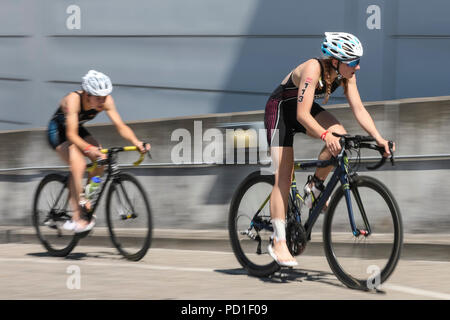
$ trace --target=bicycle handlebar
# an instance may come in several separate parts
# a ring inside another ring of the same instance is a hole
[[[135,146],[126,146],[124,147],[112,147],[108,149],[101,149],[100,152],[104,154],[111,154],[121,152],[134,151],[138,151],[139,153],[139,148]],[[99,166],[102,166],[108,164],[108,159],[97,159],[97,160],[88,165],[88,171],[92,171],[93,170]],[[141,153],[139,159],[133,163],[134,166],[138,166],[144,160],[145,156],[146,153],[147,153],[151,160],[151,157],[150,151],[148,151],[143,153]],[[144,149],[149,144],[147,143],[143,143]]]
[[[342,153],[346,149],[358,149],[365,148],[374,150],[379,152],[382,157],[378,163],[371,167],[367,166],[366,168],[369,170],[375,170],[379,168],[385,164],[387,157],[384,158],[385,148],[374,144],[368,143],[366,142],[374,142],[377,140],[370,136],[365,136],[357,135],[353,136],[347,135],[341,135],[333,132],[333,135],[340,138],[340,143],[342,147]],[[388,143],[390,155],[390,160],[393,167],[394,165],[394,158],[393,145],[393,141],[389,141]]]

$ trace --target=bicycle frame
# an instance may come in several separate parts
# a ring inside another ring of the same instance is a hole
[[[86,169],[88,172],[95,169],[98,166],[108,165],[106,177],[105,181],[101,183],[101,188],[98,194],[97,198],[91,211],[92,215],[96,210],[100,202],[100,200],[104,192],[109,181],[117,179],[117,178],[120,173],[117,163],[117,152],[122,151],[135,151],[138,149],[132,145],[128,147],[113,148],[107,149],[102,149],[101,152],[108,155],[107,159],[97,161],[88,165]],[[126,201],[131,206],[133,206],[122,184],[119,184]],[[135,166],[139,165],[144,159],[144,155],[142,153],[140,157],[133,165]],[[70,181],[70,173],[62,189],[58,198],[60,197],[64,189]],[[131,208],[134,213],[134,208]]]
[[[318,202],[310,212],[309,216],[304,226],[306,231],[307,237],[309,239],[313,227],[319,216],[321,211],[327,200],[330,196],[340,179],[342,184],[347,184],[347,177],[345,174],[345,169],[342,164],[337,166],[331,178],[321,196]],[[304,169],[316,167],[326,167],[334,164],[331,160],[319,160],[314,162],[306,163],[299,163],[295,165],[295,169]],[[352,224],[352,230],[354,225]]]
[[[371,234],[371,230],[359,193],[356,189],[352,191],[362,216],[366,229],[360,231],[356,226],[351,199],[350,186],[350,178],[348,170],[348,157],[344,150],[338,157],[328,160],[320,160],[304,163],[294,163],[294,172],[297,170],[320,167],[337,166],[333,174],[325,189],[322,193],[318,202],[310,212],[307,220],[304,225],[307,238],[309,239],[314,225],[317,220],[324,205],[331,195],[339,181],[344,189],[344,194],[346,202],[351,229],[354,236],[358,236],[361,234],[367,236]],[[294,173],[292,178],[290,199],[292,206],[295,211],[295,219],[300,223],[300,210],[294,201],[298,197],[301,201],[305,201],[300,195],[297,189],[296,177]],[[258,229],[266,229],[273,232],[273,227],[265,225],[257,220],[258,215],[270,200],[270,193],[269,195],[254,215],[249,228],[254,227]]]
[[[96,167],[98,163],[108,165],[107,171],[107,175],[106,179],[102,184],[102,186],[97,198],[91,211],[93,213],[96,209],[104,192],[109,181],[118,179],[120,172],[117,163],[117,151],[135,151],[137,147],[125,147],[121,148],[102,149],[101,153],[107,153],[108,155],[107,159],[99,161],[91,165],[88,169],[89,170]],[[125,190],[122,184],[118,183],[124,196],[126,201],[131,207],[132,212],[136,212],[135,211],[126,191]],[[141,155],[140,159],[134,163],[135,166],[139,165],[142,161],[145,155]]]
[[[296,163],[293,170],[304,169],[315,167],[326,167],[337,164],[336,168],[318,202],[311,211],[307,220],[304,225],[308,239],[309,239],[314,225],[317,220],[324,205],[331,195],[337,184],[340,182],[344,190],[349,219],[353,235],[358,237],[362,232],[357,229],[354,217],[352,205],[349,181],[350,179],[348,169],[348,158],[345,152],[342,152],[336,159],[328,160],[321,160],[305,163]],[[361,212],[364,221],[366,225],[367,235],[370,234],[370,230],[363,206],[358,193],[357,190],[354,195]],[[291,187],[296,189],[296,184],[293,179],[293,183]],[[293,204],[294,208],[296,206],[294,202]]]

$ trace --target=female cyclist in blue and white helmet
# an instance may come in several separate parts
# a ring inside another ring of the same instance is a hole
[[[325,32],[325,38],[322,44],[321,48],[324,55],[333,58],[335,58],[338,62],[337,66],[332,65],[338,74],[340,74],[339,69],[340,63],[342,62],[350,67],[354,67],[358,65],[360,60],[359,60],[363,55],[363,48],[361,43],[357,37],[351,34],[342,32]]]
[[[84,199],[82,181],[86,166],[85,156],[93,160],[107,157],[99,151],[100,145],[84,126],[84,123],[96,117],[100,112],[105,111],[115,126],[121,136],[139,148],[142,153],[151,147],[147,144],[145,148],[142,141],[138,140],[131,128],[123,122],[117,110],[111,94],[113,87],[110,77],[100,72],[91,69],[82,79],[81,90],[71,92],[62,99],[58,108],[50,120],[48,128],[48,140],[51,146],[70,166],[72,182],[70,186],[70,200],[74,213],[71,221],[66,223],[63,228],[79,233],[91,230],[95,223],[94,219],[89,221],[84,220],[81,214],[81,210],[90,211],[90,202]],[[101,174],[104,168],[99,168],[95,171],[90,173],[89,178]],[[47,224],[51,227],[55,226],[55,221],[48,221]]]
[[[332,132],[345,134],[346,130],[334,116],[319,105],[315,100],[322,97],[326,105],[330,95],[339,87],[343,87],[345,95],[356,119],[363,129],[370,135],[374,137],[379,145],[385,147],[386,155],[389,154],[388,141],[382,138],[369,114],[361,101],[356,82],[356,71],[360,70],[360,59],[363,55],[363,46],[357,37],[351,34],[342,32],[326,32],[321,47],[323,57],[308,60],[294,68],[284,79],[268,100],[265,109],[265,127],[267,131],[267,139],[271,149],[272,161],[276,165],[275,182],[271,196],[270,207],[272,222],[274,229],[274,242],[268,246],[268,251],[275,261],[284,266],[293,266],[297,264],[296,260],[290,253],[286,245],[285,224],[285,217],[293,170],[293,140],[295,132],[301,132],[315,138],[321,138],[324,142],[324,146],[319,155],[319,160],[326,160],[339,153],[341,149],[339,138],[333,136]],[[313,198],[317,199],[323,189],[323,182],[331,171],[332,167],[326,168],[317,168],[314,175],[309,178],[305,189],[314,192],[315,197],[309,196],[306,200],[307,205],[312,206]]]

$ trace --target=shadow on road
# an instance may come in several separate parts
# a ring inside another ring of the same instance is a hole
[[[54,259],[61,258],[59,259],[78,261],[85,260],[89,258],[102,259],[106,259],[110,260],[111,258],[120,260],[124,259],[119,254],[115,254],[110,252],[100,252],[78,253],[70,253],[68,256],[64,257],[54,257],[49,254],[50,253],[44,252],[41,252],[37,253],[28,253],[27,256],[29,256],[41,258],[56,258]]]
[[[334,275],[333,273],[321,271],[306,269],[282,269],[270,276],[266,277],[257,277],[249,275],[247,271],[241,267],[237,269],[233,269],[215,270],[217,272],[230,275],[248,275],[249,277],[253,277],[263,282],[270,283],[282,283],[301,282],[305,281],[316,282],[325,284],[336,287],[343,288],[348,288],[340,282]],[[377,291],[371,291],[366,293],[379,294],[385,294],[384,291],[379,290]]]
[[[332,273],[320,271],[303,269],[281,269],[280,271],[276,272],[272,275],[267,277],[255,277],[263,282],[274,283],[281,283],[310,281],[323,283],[339,287],[344,287],[334,276]],[[240,268],[236,269],[214,270],[218,272],[231,275],[247,275],[250,277],[254,277],[254,276],[249,275],[245,269]]]

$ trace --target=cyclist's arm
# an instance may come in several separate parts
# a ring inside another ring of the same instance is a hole
[[[299,89],[297,99],[297,121],[303,125],[307,131],[309,135],[318,138],[326,131],[314,118],[310,113],[314,100],[315,91],[320,75],[320,64],[315,60],[309,60],[304,66],[303,71],[302,69],[299,85]]]
[[[348,80],[348,86],[346,96],[353,113],[356,119],[362,128],[370,135],[375,138],[378,144],[384,146],[386,150],[386,154],[389,154],[389,149],[387,145],[387,141],[382,137],[378,131],[372,118],[364,106],[361,100],[357,86],[356,81],[356,77],[354,74],[353,77]]]
[[[105,110],[108,116],[115,126],[117,130],[122,137],[127,140],[135,146],[139,148],[141,152],[145,151],[143,148],[143,142],[138,139],[131,128],[125,124],[119,114],[115,105],[114,100],[111,96],[108,96],[105,102]]]
[[[65,114],[66,122],[66,137],[68,141],[75,145],[81,150],[85,150],[91,145],[80,137],[78,133],[79,127],[79,120],[78,116],[80,109],[80,97],[74,93],[70,93],[64,100],[62,104],[63,110]]]
[[[382,138],[378,131],[372,118],[364,106],[361,100],[357,86],[356,81],[356,77],[354,74],[353,77],[348,80],[348,87],[346,95],[348,101],[354,115],[356,119],[362,128],[369,134],[377,140]]]

